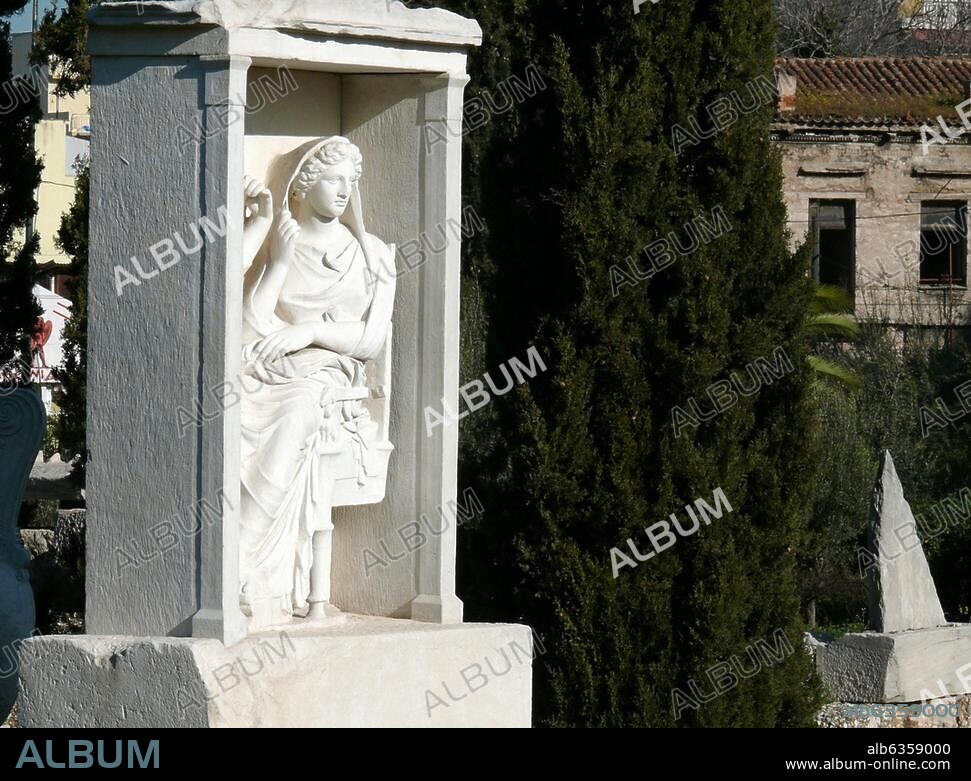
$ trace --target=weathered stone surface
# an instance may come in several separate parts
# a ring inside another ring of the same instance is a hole
[[[810,657],[815,661],[816,657],[816,653],[819,648],[825,647],[828,643],[832,641],[832,637],[818,632],[811,633],[806,631],[803,636],[803,645]]]
[[[816,717],[817,726],[827,728],[971,728],[971,696],[960,696],[934,699],[913,705],[919,706],[919,712],[915,713],[910,706],[897,703],[831,703],[823,707]]]
[[[22,546],[17,527],[17,520],[27,478],[41,445],[46,415],[41,399],[30,390],[4,389],[0,396],[0,721],[4,721],[16,699],[17,643],[29,635],[34,626],[34,606],[28,571],[29,555]]]
[[[46,554],[50,551],[53,537],[53,531],[48,529],[24,529],[20,531],[21,542],[30,556],[32,561]]]
[[[872,495],[868,549],[877,561],[868,571],[869,628],[876,632],[892,632],[943,626],[947,623],[916,528],[916,521],[904,494],[889,451],[883,451],[879,476]]]
[[[83,487],[71,477],[73,469],[72,465],[55,456],[50,461],[44,461],[42,457],[38,457],[32,468],[27,485],[25,496],[25,501],[52,500],[67,500],[76,501],[83,498]]]
[[[138,2],[118,2],[104,3],[94,11],[94,16],[102,24],[129,16],[177,16],[207,25],[216,25],[228,30],[282,28],[378,39],[389,38],[447,44],[480,45],[483,33],[476,22],[443,9],[409,9],[402,2],[382,0],[246,0],[142,0]]]
[[[971,625],[953,625],[944,627],[886,634],[872,633],[849,634],[816,649],[817,670],[825,683],[839,701],[856,703],[881,702],[889,703],[916,702],[937,697],[971,694]]]
[[[437,625],[408,621],[350,616],[343,626],[322,630],[298,626],[256,634],[228,649],[216,640],[181,638],[138,638],[79,636],[35,637],[24,644],[19,724],[23,727],[488,727],[529,727],[531,702],[532,635],[527,627],[515,625]]]
[[[815,654],[817,669],[826,685],[839,699],[854,702],[874,702],[882,699],[893,643],[887,636],[872,634],[853,634],[844,636],[838,642],[816,647]]]

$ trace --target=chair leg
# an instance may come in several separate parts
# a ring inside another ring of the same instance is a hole
[[[334,611],[330,608],[331,586],[332,537],[333,530],[316,531],[313,536],[313,560],[311,568],[311,576],[308,618],[324,618],[332,615]]]

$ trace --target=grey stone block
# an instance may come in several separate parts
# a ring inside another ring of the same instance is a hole
[[[517,625],[437,625],[405,620],[350,616],[345,623],[332,629],[295,624],[253,635],[228,649],[219,640],[184,638],[145,638],[83,635],[35,637],[22,645],[20,727],[106,728],[111,727],[522,727],[530,726],[533,641],[529,628]]]
[[[971,694],[971,625],[964,624],[888,634],[872,633],[848,634],[831,643],[816,649],[817,669],[825,684],[841,702],[865,703],[871,702],[886,703],[918,702],[935,698]]]

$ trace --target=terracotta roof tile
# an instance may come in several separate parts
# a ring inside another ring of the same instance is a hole
[[[777,121],[786,124],[815,124],[829,126],[896,126],[917,127],[942,115],[948,120],[958,121],[955,106],[968,98],[971,81],[971,59],[919,57],[865,57],[861,58],[776,59],[776,69],[796,78],[795,110],[778,114]]]

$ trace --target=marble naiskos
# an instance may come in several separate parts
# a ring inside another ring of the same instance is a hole
[[[528,726],[531,697],[531,659],[428,719],[423,692],[513,640],[526,647],[527,627],[466,625],[455,586],[456,523],[440,529],[406,560],[364,573],[360,551],[394,537],[404,523],[457,501],[458,426],[442,426],[433,437],[422,437],[422,410],[445,399],[453,410],[459,402],[460,240],[462,148],[460,135],[468,48],[482,42],[478,24],[441,9],[414,9],[380,0],[185,0],[177,2],[99,3],[89,13],[94,155],[105,163],[92,174],[88,515],[85,636],[32,638],[21,647],[21,725],[127,727]],[[225,203],[229,221],[244,223],[151,279],[150,289],[115,294],[113,268],[136,253],[151,263],[147,247]],[[289,68],[300,88],[241,121],[262,76]],[[388,303],[395,278],[391,248],[374,236],[397,241],[420,236],[426,262],[396,280],[393,328]],[[269,664],[257,647],[278,622],[295,646]],[[134,538],[140,551],[168,550],[119,574],[115,547]],[[177,127],[204,129],[198,151],[180,149]],[[179,432],[179,409],[208,411],[201,426]],[[224,494],[213,520],[200,518],[190,534],[193,509]],[[230,394],[218,418],[211,416],[212,393],[229,394],[238,382],[240,401]],[[367,188],[359,191],[366,213],[355,204],[359,161]],[[133,375],[142,381],[136,400],[129,391]],[[186,707],[184,691],[206,707]],[[445,139],[433,146],[422,143],[432,133]]]

